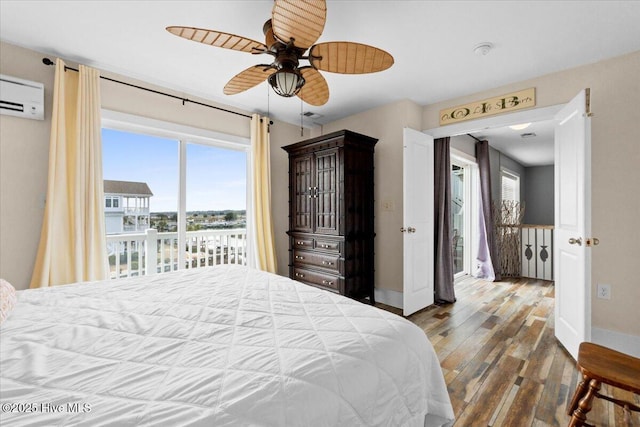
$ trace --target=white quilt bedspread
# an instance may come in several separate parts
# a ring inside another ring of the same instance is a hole
[[[129,279],[70,285],[20,292],[18,304],[0,328],[0,424],[4,426],[276,426],[423,426],[432,422],[439,426],[454,416],[437,356],[422,330],[405,319],[376,308],[278,276],[238,266],[220,266]]]

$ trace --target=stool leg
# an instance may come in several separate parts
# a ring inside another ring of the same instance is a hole
[[[592,402],[595,395],[600,389],[600,382],[594,379],[589,381],[589,389],[585,396],[581,399],[577,407],[574,411],[568,427],[580,427],[584,425],[587,419],[586,415],[592,408]]]
[[[577,387],[574,394],[571,402],[567,410],[567,415],[571,416],[578,406],[579,402],[587,391],[588,387],[588,378],[584,375],[582,380]]]

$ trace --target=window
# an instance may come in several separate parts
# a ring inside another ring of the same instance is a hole
[[[520,202],[520,179],[519,175],[506,169],[502,169],[501,174],[501,191],[502,195],[501,199],[504,201],[506,200],[516,202]]]
[[[106,196],[105,199],[105,207],[108,208],[119,208],[119,202],[120,198],[116,196],[117,197],[110,196]]]
[[[247,182],[249,139],[241,138],[123,114],[103,111],[103,175],[105,182],[105,193],[122,193],[105,199],[105,218],[111,278],[145,274],[154,267],[159,272],[229,263],[246,264],[246,236],[248,188]],[[125,199],[120,210],[115,209],[121,197]],[[155,250],[156,256],[149,252]]]

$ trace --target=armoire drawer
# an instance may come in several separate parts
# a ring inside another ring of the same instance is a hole
[[[336,253],[340,253],[340,242],[338,241],[326,239],[319,238],[315,237],[315,248],[323,251]]]
[[[317,267],[329,270],[338,274],[340,273],[338,261],[339,259],[339,254],[326,254],[317,252],[303,251],[293,249],[294,265],[303,267],[308,266]]]
[[[314,239],[310,237],[305,237],[293,236],[292,240],[293,242],[293,248],[300,249],[312,249],[314,244]]]
[[[295,267],[294,270],[293,279],[299,281],[318,286],[332,291],[339,292],[341,279],[334,275]]]

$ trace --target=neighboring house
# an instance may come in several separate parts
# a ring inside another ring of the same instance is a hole
[[[106,234],[114,234],[126,232],[134,232],[143,231],[149,227],[150,223],[150,198],[153,194],[147,184],[142,182],[104,180],[104,186],[105,202],[104,206],[105,218]]]

